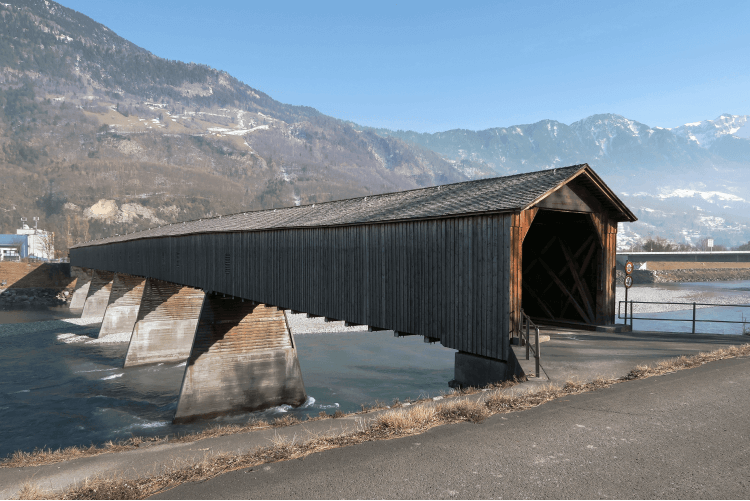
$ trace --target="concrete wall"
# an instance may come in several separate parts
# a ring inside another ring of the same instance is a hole
[[[114,273],[105,271],[96,270],[93,274],[89,287],[81,318],[85,318],[96,317],[103,318],[109,301],[112,284],[114,277]]]
[[[113,281],[109,301],[99,333],[99,338],[111,335],[131,335],[136,323],[146,281],[145,277],[138,277],[122,274],[116,274]]]
[[[306,395],[292,335],[288,328],[284,313],[276,308],[231,298],[224,298],[219,295],[207,295],[182,384],[175,422],[233,412],[252,411],[284,404],[298,406],[306,401]]]
[[[516,378],[522,379],[525,375],[512,349],[508,361],[502,361],[458,351],[455,355],[454,370],[454,380],[449,383],[453,388],[468,387],[480,388],[494,383],[498,383]]]
[[[124,367],[160,362],[185,360],[189,355],[204,296],[203,291],[164,281],[148,279],[144,286],[143,297],[126,356]]]
[[[69,263],[31,263],[9,262],[0,262],[0,288],[43,288],[60,290],[73,288],[75,279],[72,275]],[[5,285],[1,285],[4,281]]]

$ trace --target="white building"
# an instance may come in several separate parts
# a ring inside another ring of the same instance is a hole
[[[19,249],[18,246],[0,242],[0,261],[19,261],[20,259]]]
[[[23,223],[23,227],[15,232],[18,235],[27,235],[28,257],[47,260],[54,259],[54,233],[29,227],[26,223]]]

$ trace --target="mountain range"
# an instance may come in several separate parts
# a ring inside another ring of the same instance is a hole
[[[449,159],[473,161],[502,174],[557,167],[585,162],[592,166],[635,212],[640,220],[621,229],[620,247],[628,246],[638,239],[650,236],[663,236],[679,242],[697,244],[702,238],[711,237],[727,246],[746,242],[750,237],[750,150],[750,116],[724,114],[715,119],[692,123],[671,129],[649,126],[615,114],[599,114],[568,125],[552,120],[545,120],[532,124],[476,131],[454,130],[432,134],[374,129],[380,135],[399,138],[412,144],[431,149]]]
[[[73,243],[173,222],[231,212],[317,202],[583,163],[591,165],[639,217],[639,221],[621,229],[618,243],[622,248],[650,235],[695,243],[708,235],[724,246],[750,241],[750,127],[747,116],[729,114],[671,129],[653,127],[613,114],[595,115],[569,125],[552,120],[480,131],[454,130],[432,134],[371,128],[327,116],[310,107],[286,105],[221,71],[206,66],[163,59],[133,44],[88,17],[48,0],[15,0],[0,5],[0,234],[14,231],[22,217],[41,216],[43,226],[56,232],[56,246],[63,252]]]

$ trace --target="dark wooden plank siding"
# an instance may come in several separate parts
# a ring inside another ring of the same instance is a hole
[[[510,214],[344,227],[205,234],[155,238],[71,249],[71,262],[76,265],[158,279],[294,310],[356,323],[439,339],[447,347],[500,359],[506,359],[511,274],[505,269],[510,251]]]
[[[596,305],[596,324],[614,324],[615,306],[615,274],[617,222],[609,218],[606,213],[593,213],[591,217],[597,237],[602,247],[598,260],[598,281],[595,301]]]

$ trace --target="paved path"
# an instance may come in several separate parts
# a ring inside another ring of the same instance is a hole
[[[287,498],[575,498],[749,498],[750,486],[750,358],[713,362],[695,369],[615,385],[607,389],[557,400],[527,411],[492,417],[482,423],[441,426],[421,435],[317,453],[300,460],[288,461],[232,472],[201,483],[183,485],[157,496],[163,499],[242,498],[282,499]]]
[[[639,364],[652,365],[661,360],[713,350],[727,345],[750,343],[750,337],[738,335],[721,335],[638,331],[623,333],[606,333],[602,332],[562,329],[544,329],[542,333],[550,336],[550,341],[542,343],[540,347],[542,365],[551,382],[561,384],[569,380],[590,381],[596,377],[617,378],[622,377]],[[525,371],[530,374],[534,373],[533,360],[527,361],[522,359],[525,355],[525,347],[514,347]]]

